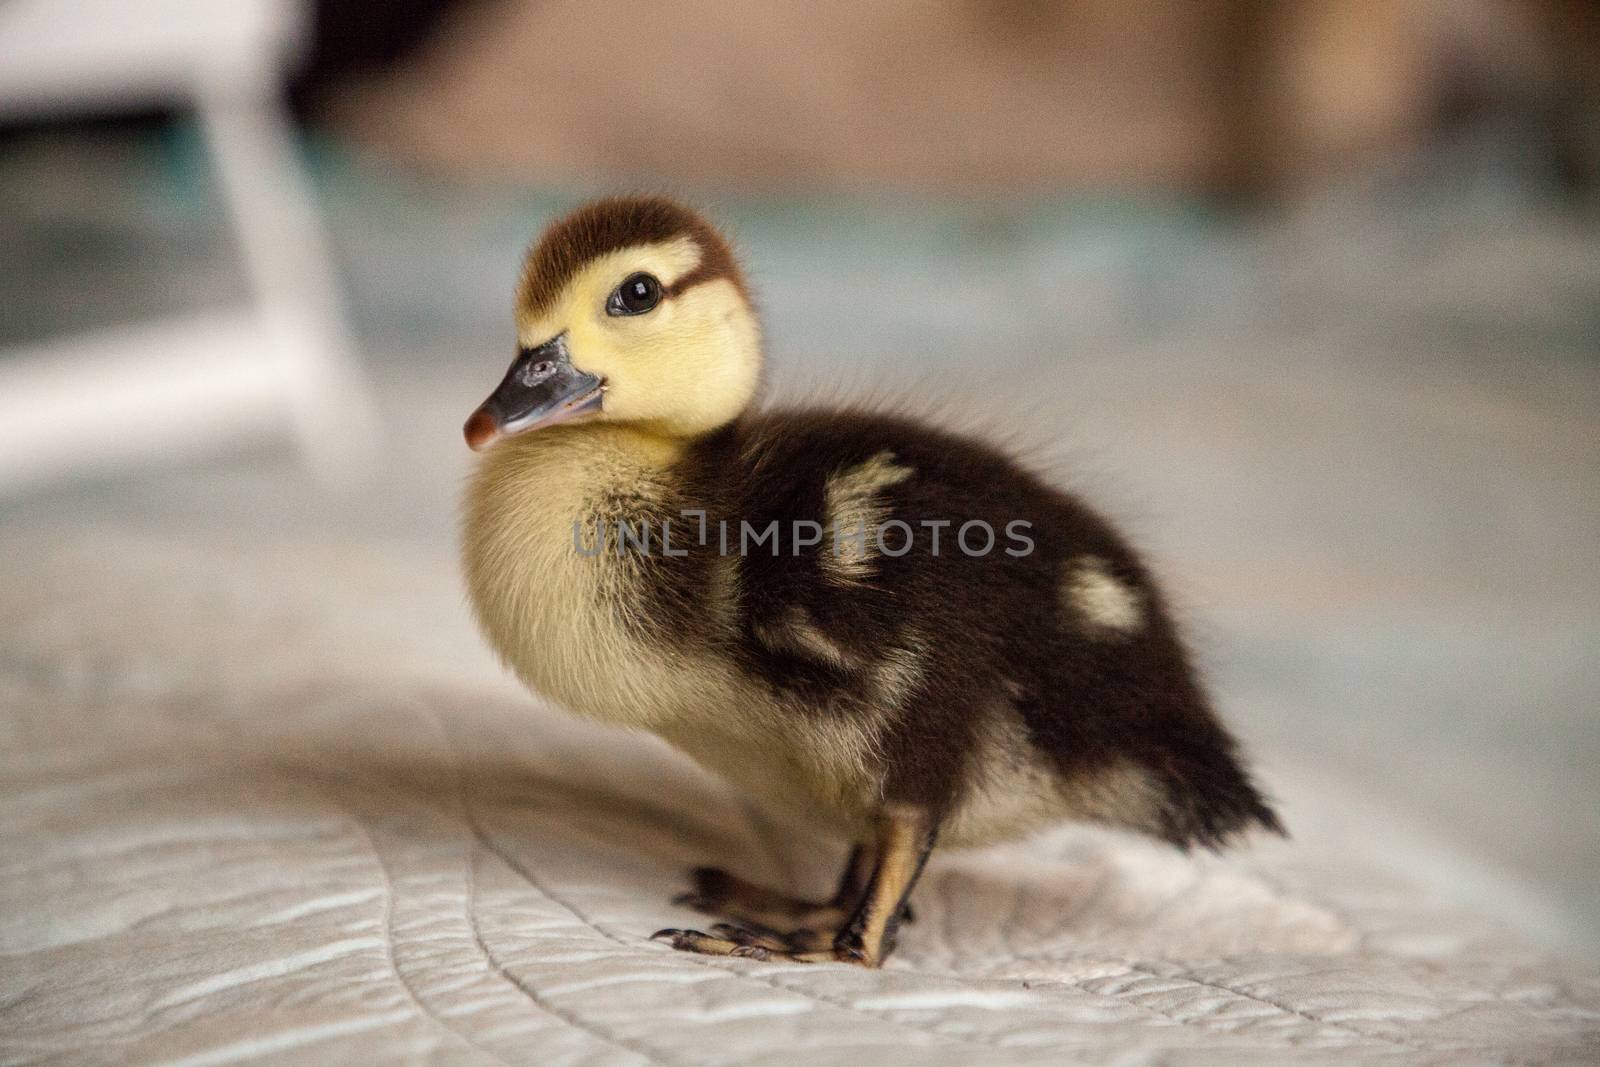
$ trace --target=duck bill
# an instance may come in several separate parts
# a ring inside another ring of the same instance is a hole
[[[603,379],[573,367],[563,334],[537,347],[523,349],[498,387],[469,418],[464,427],[465,442],[475,451],[484,451],[497,441],[600,412],[603,401]]]

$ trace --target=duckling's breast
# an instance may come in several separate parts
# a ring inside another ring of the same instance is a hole
[[[468,488],[463,529],[463,560],[471,601],[483,632],[500,657],[530,689],[576,713],[611,724],[649,729],[769,805],[854,833],[863,823],[882,782],[872,757],[878,741],[873,722],[819,715],[744,672],[714,635],[735,625],[718,581],[709,582],[694,599],[696,640],[666,634],[647,614],[663,560],[647,561],[632,552],[594,551],[596,525],[677,515],[694,504],[682,498],[669,466],[653,461],[632,442],[559,428],[502,444],[486,456]]]
[[[598,507],[622,486],[637,505],[647,507],[671,493],[663,474],[601,432],[576,433],[558,428],[505,443],[485,457],[468,490],[463,532],[463,561],[473,608],[486,637],[505,663],[531,688],[581,714],[624,725],[651,727],[671,715],[683,685],[673,683],[682,668],[664,649],[647,640],[630,609],[637,604],[635,562],[621,553],[590,551]],[[701,665],[701,685],[724,683],[711,665]]]

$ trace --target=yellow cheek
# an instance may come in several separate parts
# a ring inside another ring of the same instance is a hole
[[[715,427],[737,415],[751,400],[759,372],[759,343],[753,317],[732,284],[718,281],[697,286],[644,316],[621,318],[576,308],[566,327],[575,366],[607,379],[605,418],[616,421],[653,421],[670,431],[694,433]]]

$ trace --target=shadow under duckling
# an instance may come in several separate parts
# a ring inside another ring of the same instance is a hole
[[[493,648],[532,690],[586,717],[652,731],[755,796],[856,842],[837,892],[824,902],[797,899],[714,868],[697,868],[682,902],[730,921],[705,931],[661,930],[676,948],[710,954],[881,964],[892,949],[909,895],[934,844],[981,846],[1077,818],[1151,834],[1180,847],[1218,847],[1252,826],[1282,833],[1200,687],[1153,576],[1104,519],[986,444],[904,418],[847,411],[757,411],[762,361],[760,330],[740,268],[725,239],[699,215],[668,199],[645,197],[594,201],[552,225],[529,254],[516,294],[519,353],[501,384],[465,424],[467,442],[484,456],[467,492],[463,530],[465,570],[476,615]]]

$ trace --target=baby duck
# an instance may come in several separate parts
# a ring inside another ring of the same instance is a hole
[[[514,307],[520,349],[503,381],[464,425],[468,445],[484,454],[465,498],[463,561],[476,616],[493,648],[529,688],[580,715],[653,732],[750,793],[855,843],[837,892],[825,902],[793,898],[714,868],[698,868],[680,902],[728,920],[705,931],[670,929],[655,934],[679,949],[710,954],[880,965],[890,952],[911,891],[935,843],[983,846],[1073,818],[1144,832],[1180,847],[1218,847],[1252,826],[1282,832],[1209,704],[1151,572],[1106,520],[985,443],[900,417],[849,411],[757,411],[762,364],[760,329],[740,267],[723,236],[695,212],[666,198],[637,197],[596,200],[551,225],[526,258]]]

